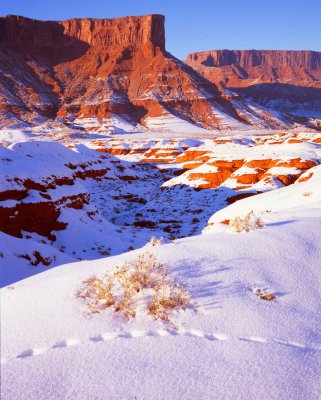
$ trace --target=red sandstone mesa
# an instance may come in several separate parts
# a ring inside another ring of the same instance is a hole
[[[211,50],[207,51],[189,54],[186,60],[187,64],[191,66],[207,79],[216,84],[234,104],[241,102],[246,105],[243,116],[252,119],[253,115],[246,107],[250,105],[257,108],[257,115],[261,120],[261,124],[269,124],[275,127],[278,121],[288,126],[297,123],[321,130],[321,52],[307,51],[229,50]],[[282,114],[282,118],[276,118],[274,111]],[[312,114],[307,113],[307,109],[313,110]]]
[[[294,51],[244,50],[214,50],[189,54],[185,62],[198,70],[205,76],[212,81],[232,88],[243,87],[247,87],[254,84],[275,83],[281,83],[321,88],[321,53],[312,51]]]
[[[169,112],[202,126],[221,128],[221,121],[214,109],[219,109],[223,114],[244,122],[228,100],[224,99],[215,85],[202,78],[198,73],[165,51],[164,17],[160,15],[149,15],[141,17],[127,17],[116,19],[73,19],[65,21],[38,21],[16,16],[0,17],[0,68],[2,75],[0,86],[0,101],[3,118],[10,113],[22,119],[33,121],[39,114],[54,118],[59,117],[63,119],[76,116],[106,118],[112,113],[120,115],[132,122],[144,123],[148,117],[156,117]]]

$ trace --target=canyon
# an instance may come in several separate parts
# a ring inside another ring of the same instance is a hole
[[[71,260],[96,259],[125,252],[143,246],[154,236],[169,241],[201,234],[212,215],[248,197],[255,198],[263,194],[288,187],[300,188],[302,184],[319,176],[321,164],[320,133],[307,133],[279,132],[249,137],[245,135],[219,137],[211,139],[178,138],[174,139],[128,137],[118,136],[110,138],[92,134],[92,138],[66,138],[58,142],[48,141],[46,133],[36,134],[27,141],[17,141],[0,147],[1,176],[0,181],[0,224],[1,238],[0,253],[12,260],[8,272],[8,280],[14,269],[21,277],[31,273],[30,266],[37,262],[35,273]],[[229,225],[231,218],[225,217],[216,222],[216,227]],[[8,245],[14,239],[20,242],[19,249]],[[263,213],[269,208],[262,208]]]

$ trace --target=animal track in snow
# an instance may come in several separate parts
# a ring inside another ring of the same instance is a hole
[[[268,341],[267,339],[259,337],[253,336],[249,336],[251,337],[237,337],[238,340],[249,342],[260,343],[267,343]]]
[[[23,358],[32,357],[34,354],[32,349],[28,349],[19,354],[16,358]]]
[[[52,346],[52,349],[61,348],[63,348],[73,346],[80,344],[80,341],[77,339],[69,339],[67,340],[63,340],[58,342]]]
[[[296,342],[289,342],[281,340],[275,339],[275,342],[279,344],[295,348],[304,349],[308,349],[305,344],[303,344]],[[317,348],[314,349],[317,350]]]
[[[82,344],[95,343],[103,342],[113,340],[134,339],[144,337],[163,337],[167,336],[180,337],[185,336],[205,339],[212,342],[219,341],[235,340],[252,343],[261,344],[276,344],[290,347],[298,350],[321,351],[321,346],[309,346],[306,344],[293,341],[286,341],[281,339],[273,338],[269,339],[257,336],[238,336],[232,337],[220,332],[205,332],[199,329],[191,329],[179,328],[178,330],[161,328],[161,329],[144,331],[142,330],[137,330],[117,332],[103,332],[90,337],[86,340],[81,341],[80,339],[74,338],[65,339],[57,342],[51,346],[30,348],[9,359],[1,357],[1,364],[3,365],[14,359],[27,359],[31,357],[38,356],[57,349],[62,349],[70,347],[78,346]]]

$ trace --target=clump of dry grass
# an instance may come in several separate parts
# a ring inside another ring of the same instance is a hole
[[[276,295],[271,291],[269,290],[259,289],[261,288],[256,288],[252,291],[262,300],[271,301],[275,299],[276,299]]]
[[[248,231],[259,229],[264,227],[265,225],[262,219],[258,216],[252,211],[250,213],[246,214],[244,218],[236,217],[229,222],[229,227],[234,231],[238,233],[245,232],[250,232]]]
[[[144,253],[138,257],[136,261],[132,263],[125,263],[122,267],[118,267],[111,275],[105,275],[101,277],[92,276],[83,282],[76,295],[84,300],[87,306],[87,313],[92,314],[99,313],[105,309],[110,308],[116,313],[119,313],[128,319],[136,317],[137,311],[145,307],[145,312],[150,315],[156,320],[170,321],[170,315],[173,310],[185,310],[190,302],[191,297],[188,291],[184,287],[168,277],[168,270],[163,264],[158,263],[154,255],[150,253]]]

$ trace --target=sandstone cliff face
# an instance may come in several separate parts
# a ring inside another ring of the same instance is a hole
[[[291,51],[245,50],[241,51],[225,50],[215,50],[189,54],[186,60],[187,63],[200,72],[203,76],[219,85],[223,85],[227,87],[247,87],[255,84],[272,83],[285,83],[303,87],[305,86],[321,88],[321,53],[310,51]]]
[[[319,71],[321,67],[321,53],[312,51],[302,51],[260,50],[211,50],[213,51],[208,51],[189,54],[186,60],[187,63],[197,65],[201,64],[210,67],[221,67],[235,64],[245,68],[252,68],[258,66],[282,67],[307,68],[315,71]]]
[[[118,114],[135,123],[139,122],[144,124],[146,119],[169,113],[205,127],[223,128],[226,116],[242,123],[246,122],[238,114],[229,101],[223,98],[216,86],[206,80],[193,70],[170,55],[165,49],[164,17],[160,15],[148,15],[143,17],[127,17],[116,19],[74,19],[59,22],[30,20],[22,17],[11,16],[0,18],[0,71],[2,78],[0,85],[0,109],[23,118],[28,115],[29,120],[35,120],[39,114],[47,116],[69,119],[75,117],[89,117],[108,118],[111,113]]]
[[[116,19],[74,19],[63,21],[43,21],[33,20],[18,16],[12,15],[0,18],[0,45],[18,51],[31,55],[37,55],[51,59],[52,62],[65,61],[69,54],[69,58],[76,57],[86,50],[90,46],[99,46],[101,50],[115,46],[148,46],[165,50],[164,16],[158,15],[149,15],[145,17],[127,17]]]
[[[283,122],[290,124],[302,123],[310,127],[321,129],[321,53],[312,51],[275,51],[245,50],[241,51],[223,50],[205,51],[188,55],[186,62],[207,79],[220,87],[222,91],[229,89],[228,93],[233,96],[236,102],[242,101],[245,107],[254,106],[262,110],[260,117],[273,125],[276,111]],[[251,119],[252,115],[247,115]]]

